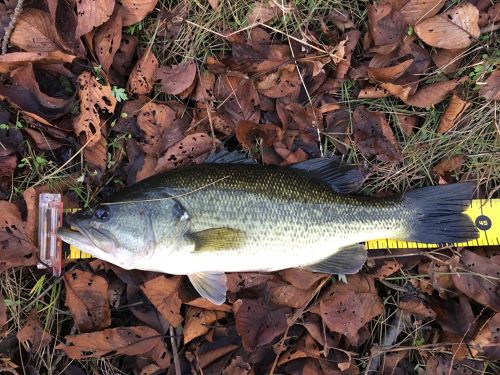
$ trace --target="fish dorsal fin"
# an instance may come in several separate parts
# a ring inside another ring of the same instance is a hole
[[[346,194],[357,190],[362,184],[364,180],[364,174],[358,169],[341,164],[336,158],[315,158],[292,165],[291,168],[303,171],[312,177],[312,178],[327,184],[332,189],[336,192]]]
[[[195,246],[194,252],[215,251],[235,249],[241,246],[245,239],[245,235],[243,231],[236,229],[225,227],[213,228],[187,234],[186,237],[194,242]]]
[[[226,299],[226,294],[227,288],[226,283],[227,279],[225,273],[219,272],[198,272],[188,276],[193,286],[200,295],[215,304],[220,305],[224,303]]]
[[[339,249],[332,255],[320,261],[320,262],[302,267],[303,268],[313,272],[316,272],[332,274],[350,274],[357,273],[361,268],[365,262],[367,257],[367,253],[363,244],[356,244],[354,245],[350,245]]]
[[[249,157],[245,152],[239,151],[230,151],[224,150],[211,154],[205,161],[205,163],[216,163],[221,164],[225,163],[240,164],[258,164],[255,160]]]

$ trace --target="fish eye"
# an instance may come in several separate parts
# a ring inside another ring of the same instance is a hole
[[[99,207],[95,210],[95,217],[100,220],[102,221],[106,221],[109,217],[109,209],[106,207],[101,207],[103,206]]]

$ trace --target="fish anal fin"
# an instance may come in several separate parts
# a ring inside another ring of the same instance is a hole
[[[236,229],[224,227],[219,228],[213,228],[187,234],[187,238],[191,240],[195,243],[195,252],[214,251],[228,250],[237,248],[241,246],[245,239],[245,235],[243,231]]]
[[[226,299],[226,294],[227,288],[226,284],[227,280],[225,273],[219,272],[200,272],[188,275],[188,276],[193,286],[200,295],[201,297],[205,298],[211,302],[215,304],[220,305],[224,303]]]
[[[351,274],[356,273],[361,269],[367,258],[367,253],[364,245],[360,244],[353,245],[350,245],[339,249],[332,255],[324,259],[319,262],[301,267],[310,271],[331,274]]]
[[[314,158],[295,164],[290,167],[307,173],[311,178],[322,182],[328,185],[333,190],[338,193],[347,194],[358,190],[364,181],[364,175],[360,170],[348,165],[342,164],[335,158]]]

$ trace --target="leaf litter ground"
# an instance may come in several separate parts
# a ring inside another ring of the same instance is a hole
[[[360,274],[342,278],[292,269],[274,273],[228,274],[228,303],[218,306],[198,297],[185,278],[148,272],[126,271],[98,260],[68,262],[60,279],[33,268],[37,261],[37,193],[49,191],[63,193],[66,207],[88,206],[122,188],[154,174],[206,160],[209,153],[222,146],[244,149],[260,163],[283,166],[331,153],[362,168],[366,178],[361,194],[387,196],[409,188],[469,180],[477,183],[479,197],[497,197],[500,184],[498,105],[499,95],[498,47],[499,5],[483,0],[465,2],[427,1],[338,2],[331,0],[312,2],[228,2],[213,0],[207,2],[84,0],[76,2],[47,0],[30,3],[7,1],[0,4],[1,34],[6,53],[0,54],[0,146],[1,244],[0,369],[11,373],[260,374],[405,374],[498,373],[500,316],[499,284],[500,248],[374,251]]]

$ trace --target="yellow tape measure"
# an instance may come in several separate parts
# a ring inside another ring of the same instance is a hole
[[[450,244],[453,246],[467,247],[480,246],[489,246],[500,245],[500,199],[485,200],[479,199],[472,201],[469,207],[465,212],[473,221],[476,225],[480,232],[479,238],[468,242]],[[370,250],[381,249],[414,249],[437,248],[439,245],[433,244],[386,239],[380,239],[366,242],[366,248]],[[68,259],[81,259],[89,258],[93,257],[74,246],[63,242],[62,251],[63,249],[63,258]],[[73,212],[77,210],[65,210],[66,213]]]

